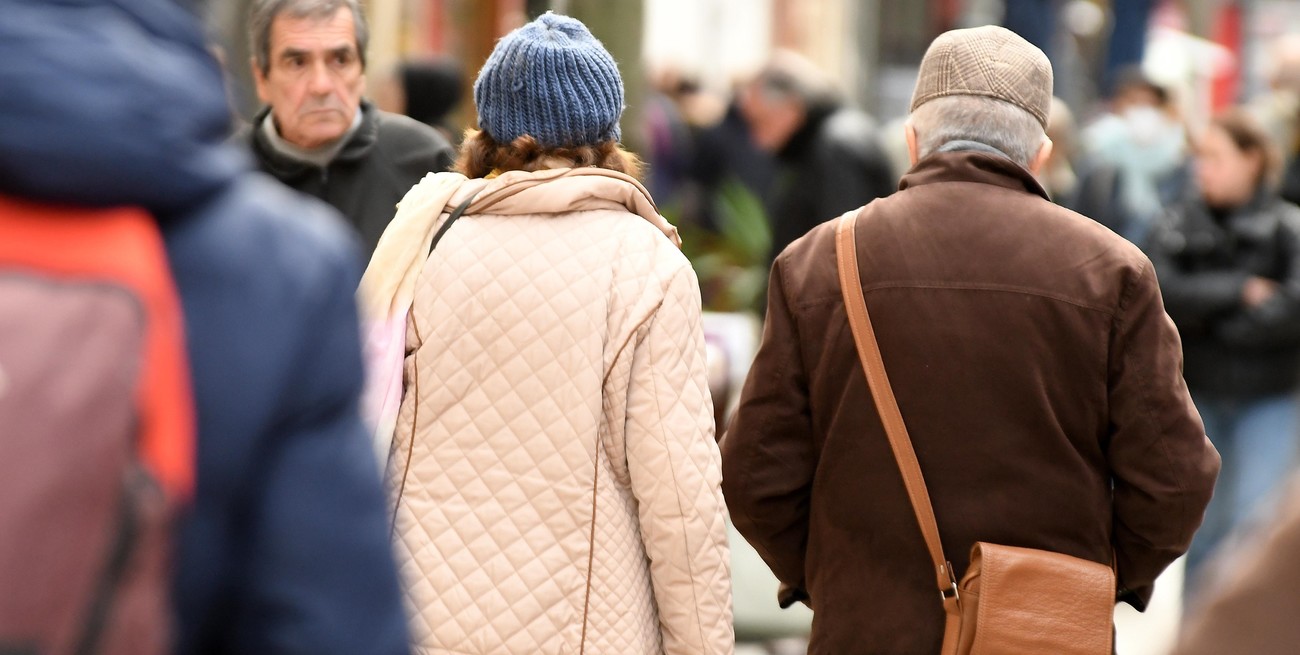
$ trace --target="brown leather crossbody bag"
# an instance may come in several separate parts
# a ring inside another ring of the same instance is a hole
[[[1110,566],[1050,551],[977,542],[972,547],[969,567],[959,584],[943,552],[936,521],[924,479],[883,364],[862,291],[854,235],[858,211],[843,215],[837,224],[836,247],[840,283],[854,340],[870,389],[896,459],[934,567],[939,595],[946,615],[942,655],[1106,655],[1112,652],[1112,625],[1115,600],[1115,575]]]

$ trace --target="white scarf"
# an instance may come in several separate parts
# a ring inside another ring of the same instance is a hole
[[[366,384],[361,407],[363,416],[373,428],[373,445],[382,471],[386,468],[403,392],[403,372],[407,318],[412,306],[417,280],[425,264],[433,236],[444,221],[442,217],[449,201],[468,179],[459,173],[430,173],[410,190],[398,205],[396,215],[383,234],[363,276],[357,294],[362,322],[362,335],[366,366]]]

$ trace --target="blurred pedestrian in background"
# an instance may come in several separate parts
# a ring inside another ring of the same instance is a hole
[[[1180,198],[1188,180],[1188,159],[1185,129],[1176,116],[1174,106],[1166,89],[1148,79],[1139,69],[1133,68],[1122,74],[1110,102],[1110,111],[1085,129],[1081,138],[1084,158],[1080,168],[1080,190],[1086,194],[1078,210],[1140,246],[1144,245],[1153,224],[1166,207]],[[1118,202],[1106,202],[1107,197],[1114,197]]]
[[[398,654],[408,652],[407,635],[378,477],[356,406],[362,378],[353,291],[359,277],[358,255],[339,216],[322,203],[306,199],[251,171],[251,162],[226,140],[230,124],[220,71],[203,42],[197,19],[170,0],[86,0],[74,3],[4,0],[0,43],[0,191],[62,206],[145,208],[161,229],[184,311],[198,425],[196,497],[177,537],[174,595],[178,621],[177,654]]]
[[[1172,655],[1220,655],[1226,653],[1249,653],[1253,655],[1292,655],[1300,644],[1300,594],[1300,558],[1295,557],[1300,550],[1300,480],[1291,480],[1276,510],[1268,513],[1249,535],[1217,555],[1212,566],[1206,568],[1209,573],[1203,595],[1186,618],[1182,636]]]
[[[1190,198],[1168,214],[1149,245],[1168,310],[1183,338],[1186,355],[1185,376],[1210,437],[1222,455],[1223,471],[1203,527],[1188,554],[1188,589],[1194,591],[1197,575],[1207,556],[1234,527],[1257,507],[1293,469],[1298,436],[1296,394],[1300,384],[1300,208],[1281,200],[1276,192],[1277,154],[1264,129],[1243,110],[1234,110],[1214,118],[1199,140],[1196,157],[1196,186]]]
[[[1051,103],[1046,130],[1046,135],[1053,145],[1050,156],[1036,177],[1055,202],[1069,206],[1075,195],[1078,185],[1077,175],[1074,169],[1078,150],[1078,131],[1073,112],[1061,98],[1053,97]]]
[[[960,579],[976,540],[1047,550],[1117,566],[1119,599],[1143,610],[1160,573],[1187,548],[1213,488],[1218,462],[1183,382],[1178,335],[1164,311],[1151,265],[1138,249],[1096,223],[1050,203],[1033,173],[1041,171],[1053,147],[1044,134],[1051,100],[1052,69],[1044,53],[1005,29],[991,26],[945,33],[933,42],[922,62],[906,133],[913,165],[896,194],[844,215],[855,221],[863,287],[881,351],[932,500],[944,551]],[[815,612],[809,653],[938,653],[944,633],[944,610],[926,545],[854,348],[837,269],[835,221],[822,224],[779,255],[772,270],[765,332],[724,445],[724,488],[733,521],[785,585],[784,604],[805,600]]]
[[[667,69],[653,74],[643,106],[641,121],[649,168],[646,185],[661,206],[671,202],[679,207],[682,201],[693,202],[682,197],[694,193],[694,189],[687,190],[690,181],[688,177],[690,163],[694,155],[694,126],[687,114],[687,108],[692,99],[701,95],[700,90],[694,80],[682,77],[675,70]],[[688,220],[694,220],[697,214],[692,213]]]
[[[367,255],[373,250],[394,211],[397,201],[427,173],[447,170],[454,152],[446,139],[432,128],[411,119],[378,110],[363,97],[368,26],[357,0],[255,0],[250,11],[249,24],[253,73],[258,96],[265,105],[236,139],[249,144],[262,169],[292,188],[325,200],[342,212],[360,235]]]
[[[381,88],[380,92],[386,96],[382,101],[377,97],[377,104],[394,112],[403,114],[435,129],[450,142],[459,143],[461,132],[451,121],[462,100],[465,78],[461,63],[452,59],[440,58],[436,59],[414,59],[405,61],[398,65],[394,73]]]
[[[739,92],[723,102],[720,114],[704,121],[690,111],[690,97],[679,99],[683,117],[692,129],[692,141],[683,175],[686,195],[680,209],[684,223],[698,225],[712,232],[722,232],[728,221],[724,198],[743,192],[750,195],[760,211],[765,213],[758,222],[761,229],[770,231],[766,210],[770,209],[774,184],[777,177],[777,164],[772,153],[759,148],[753,140],[741,105],[743,93]],[[761,257],[764,268],[770,263],[767,251]],[[711,116],[716,112],[704,111],[697,114]],[[701,98],[700,104],[708,106],[709,100]],[[708,92],[697,92],[693,96],[705,96]],[[655,198],[662,203],[666,199]]]
[[[1268,78],[1269,90],[1251,102],[1250,109],[1269,133],[1271,141],[1282,151],[1284,170],[1280,185],[1280,196],[1289,202],[1300,203],[1300,34],[1290,34],[1278,38],[1272,45],[1269,60],[1270,68]]]
[[[754,142],[762,150],[776,154],[777,178],[769,202],[768,217],[772,224],[771,259],[812,228],[831,217],[893,192],[897,184],[888,160],[877,139],[874,123],[866,114],[844,106],[829,77],[802,56],[787,51],[778,53],[741,92],[740,108]]]
[[[726,522],[708,383],[698,283],[671,227],[636,178],[639,162],[619,146],[624,89],[616,62],[580,21],[549,12],[500,40],[474,83],[479,129],[466,137],[455,172],[426,178],[407,195],[375,254],[359,291],[371,318],[405,336],[400,358],[385,361],[379,388],[399,388],[395,433],[381,410],[395,494],[397,549],[407,584],[418,653],[531,653],[547,652],[729,654],[733,644]]]

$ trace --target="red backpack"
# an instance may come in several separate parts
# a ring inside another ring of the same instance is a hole
[[[180,504],[192,493],[194,472],[194,418],[180,307],[156,223],[143,211],[57,208],[0,196],[0,655],[159,655],[169,650],[170,525]]]

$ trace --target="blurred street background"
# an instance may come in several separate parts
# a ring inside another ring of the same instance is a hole
[[[650,164],[649,186],[663,214],[680,227],[703,289],[720,429],[756,348],[768,265],[782,241],[774,216],[791,191],[782,166],[798,160],[797,143],[819,126],[806,124],[813,98],[856,116],[854,126],[869,137],[887,190],[908,168],[902,130],[918,65],[931,39],[949,29],[993,23],[1008,26],[1047,52],[1054,65],[1056,97],[1050,132],[1060,154],[1041,180],[1055,197],[1140,244],[1150,218],[1181,196],[1175,172],[1186,167],[1197,135],[1217,111],[1244,105],[1273,133],[1286,162],[1282,195],[1291,179],[1300,182],[1296,161],[1300,89],[1300,3],[1295,0],[367,0],[371,39],[366,68],[368,96],[382,109],[406,113],[442,129],[453,143],[473,121],[472,82],[498,38],[548,9],[582,19],[618,60],[627,89],[623,141]],[[749,653],[801,653],[811,613],[776,609],[776,581],[733,531],[737,631]],[[232,113],[247,121],[259,107],[252,83],[246,22],[248,0],[208,4],[206,20],[214,47],[228,70]],[[1181,569],[1176,564],[1164,578],[1146,615],[1120,608],[1118,652],[1124,655],[1159,655],[1172,645],[1180,617]],[[794,77],[794,95],[810,103],[796,118],[785,119],[769,96],[749,94],[764,69]],[[1108,175],[1142,179],[1151,193],[1118,193]]]

